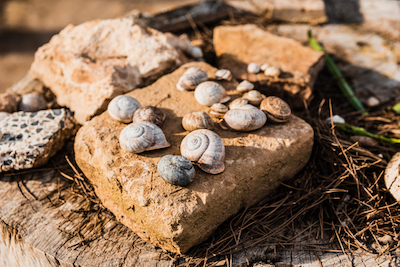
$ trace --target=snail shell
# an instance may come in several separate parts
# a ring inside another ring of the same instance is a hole
[[[198,68],[194,67],[191,67],[183,73],[183,74],[178,81],[176,88],[181,91],[189,90],[193,89],[198,85],[203,82],[207,81],[208,78],[207,73]]]
[[[246,105],[247,105],[249,101],[246,99],[242,98],[238,98],[234,100],[229,104],[229,109],[234,109],[241,106]]]
[[[147,122],[135,122],[128,125],[122,130],[119,139],[120,145],[122,149],[128,152],[135,153],[141,153],[141,152],[169,147],[170,145],[167,141],[165,136],[161,129],[153,123]]]
[[[223,118],[224,114],[228,111],[228,107],[225,105],[220,103],[216,103],[212,105],[210,109],[210,116],[217,118]]]
[[[247,104],[228,111],[224,116],[224,120],[228,127],[234,130],[241,131],[250,131],[258,129],[262,127],[266,123],[267,118],[264,112],[255,107],[251,105]]]
[[[232,78],[232,74],[230,70],[226,69],[222,69],[218,70],[215,74],[217,80],[225,80],[230,81]]]
[[[250,73],[255,74],[260,72],[260,66],[256,63],[250,63],[247,68],[248,73]]]
[[[125,95],[119,95],[111,100],[109,104],[107,109],[109,114],[112,118],[116,120],[124,123],[128,123],[132,122],[134,112],[140,107],[141,107],[140,103],[135,99],[129,96]]]
[[[133,122],[144,121],[151,122],[155,124],[160,128],[162,124],[165,119],[166,115],[159,109],[155,107],[149,106],[145,106],[147,107],[141,107],[136,110],[133,115]]]
[[[162,178],[164,180],[169,183],[174,185],[185,186],[192,182],[195,176],[195,170],[193,165],[191,161],[185,157],[177,155],[165,155],[159,160],[157,168],[158,172]]]
[[[261,102],[260,109],[265,112],[268,118],[271,122],[280,123],[286,122],[290,117],[291,113],[291,111],[290,107],[285,101],[278,97],[274,96],[270,96],[266,98]]]
[[[190,160],[197,163],[200,168],[207,173],[216,174],[223,172],[225,168],[224,162],[225,154],[225,147],[223,143],[221,138],[214,132],[210,130],[204,129],[196,130],[190,133],[182,140],[181,147],[181,154]]]
[[[247,92],[254,89],[254,87],[253,83],[250,82],[246,80],[243,81],[237,85],[236,90],[240,92],[241,93]]]
[[[266,97],[258,91],[256,90],[252,90],[248,92],[246,92],[243,96],[243,98],[248,100],[249,104],[256,106],[260,105],[261,101]]]
[[[203,53],[201,48],[197,46],[191,45],[187,47],[187,50],[186,48],[188,54],[194,58],[201,58],[203,57]]]
[[[182,125],[185,130],[189,131],[193,131],[199,129],[208,129],[212,130],[214,126],[214,122],[211,118],[206,112],[201,111],[199,112],[195,112],[189,113],[184,116],[182,120]]]
[[[201,105],[210,106],[215,103],[223,103],[228,102],[230,98],[227,94],[225,89],[219,84],[215,82],[209,81],[207,81],[200,84],[196,87],[194,95],[197,102],[201,104]]]
[[[274,77],[278,77],[280,75],[281,71],[277,67],[273,66],[268,66],[264,71],[264,75]]]
[[[30,93],[22,96],[18,104],[18,110],[20,111],[31,112],[35,112],[41,110],[47,109],[47,104],[45,100],[41,94],[35,93]]]
[[[10,113],[6,112],[0,112],[0,121],[4,120],[4,119],[10,115]]]
[[[267,63],[263,63],[260,67],[261,71],[263,71],[264,72],[270,65]]]

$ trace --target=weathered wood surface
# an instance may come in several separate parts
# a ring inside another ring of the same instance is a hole
[[[109,267],[118,266],[174,266],[185,261],[185,255],[175,262],[169,254],[142,241],[136,234],[120,223],[108,212],[98,208],[99,204],[89,201],[85,195],[76,193],[76,185],[61,175],[60,171],[73,176],[73,172],[64,159],[65,151],[59,153],[44,168],[17,173],[6,173],[0,175],[0,266],[10,267],[17,266],[105,266]],[[389,266],[389,259],[362,255],[345,255],[338,252],[328,253],[318,252],[314,253],[301,250],[285,250],[276,245],[267,247],[257,247],[239,252],[220,261],[218,266],[258,266],[254,263],[265,265],[269,261],[274,262],[273,266],[347,266],[351,263],[355,266]],[[61,165],[55,169],[54,165]]]

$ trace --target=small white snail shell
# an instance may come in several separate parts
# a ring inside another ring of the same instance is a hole
[[[232,78],[232,74],[230,70],[226,69],[222,69],[218,70],[215,74],[217,80],[225,80],[230,81]]]
[[[120,145],[122,149],[128,152],[133,153],[141,153],[141,152],[169,147],[170,145],[167,141],[165,136],[161,129],[153,123],[147,122],[135,122],[126,126],[121,132],[119,139]]]
[[[278,67],[272,66],[268,66],[264,71],[264,75],[268,76],[275,77],[279,76],[281,72]]]
[[[248,100],[249,102],[249,104],[256,106],[260,105],[261,101],[266,97],[258,91],[256,90],[252,90],[248,92],[247,92],[242,96],[243,98]]]
[[[228,110],[228,107],[225,105],[221,103],[216,103],[212,105],[209,112],[210,114],[210,116],[217,118],[223,118],[223,117]]]
[[[260,67],[261,71],[265,71],[270,65],[267,63],[263,63]]]
[[[162,124],[165,119],[166,115],[159,109],[155,107],[149,106],[145,106],[147,107],[141,107],[136,110],[133,115],[133,122],[144,121],[151,122],[155,124],[160,128]]]
[[[291,109],[290,107],[285,101],[278,97],[274,96],[270,96],[262,100],[260,107],[261,110],[266,113],[267,116],[269,121],[276,123],[283,123],[289,120],[291,113]]]
[[[128,123],[132,122],[134,112],[139,108],[141,107],[140,103],[135,99],[129,96],[125,95],[119,95],[111,100],[109,104],[107,109],[109,114],[112,118],[116,120],[124,123]]]
[[[188,46],[187,49],[186,48],[188,54],[194,58],[201,58],[203,57],[203,53],[201,48],[197,46],[191,45],[192,46]]]
[[[181,147],[181,154],[190,160],[197,163],[200,168],[207,173],[216,174],[223,172],[225,168],[224,162],[225,156],[225,147],[223,143],[221,138],[214,132],[210,130],[204,129],[196,130],[190,133],[182,140]]]
[[[181,91],[190,90],[194,89],[196,86],[203,82],[207,81],[208,78],[207,73],[198,68],[194,67],[191,67],[183,73],[183,74],[178,81],[176,88]]]
[[[229,109],[234,109],[241,106],[246,105],[250,102],[246,99],[242,98],[238,98],[234,100],[229,104]]]
[[[165,155],[159,160],[157,167],[158,172],[162,178],[164,180],[169,183],[174,185],[185,186],[192,182],[195,177],[195,170],[193,165],[191,161],[185,157],[177,155]]]
[[[376,97],[374,96],[372,96],[368,98],[366,102],[367,106],[370,107],[375,107],[379,105],[380,104],[380,100]]]
[[[209,81],[207,81],[200,84],[196,87],[194,95],[197,102],[201,104],[201,105],[210,106],[215,103],[223,103],[228,102],[230,98],[227,94],[225,89],[219,84],[215,82]]]
[[[253,83],[250,82],[246,80],[243,81],[237,85],[236,90],[240,92],[240,93],[244,93],[250,91],[254,89],[254,87]]]
[[[199,112],[194,112],[186,114],[182,119],[182,125],[185,130],[189,131],[193,131],[199,129],[207,129],[212,130],[214,127],[214,123],[210,116],[205,112],[201,111]]]
[[[22,96],[18,104],[18,110],[20,111],[31,112],[35,112],[41,110],[47,109],[47,104],[45,100],[41,94],[37,93],[30,93]]]
[[[0,121],[4,120],[4,119],[10,115],[10,113],[6,112],[0,112]]]
[[[228,127],[234,130],[241,131],[250,131],[255,130],[260,128],[264,125],[267,120],[267,118],[264,112],[253,106],[248,104],[249,105],[244,105],[228,111],[224,116],[224,120]]]
[[[250,73],[255,74],[260,72],[260,66],[256,63],[250,63],[247,68],[248,73]]]

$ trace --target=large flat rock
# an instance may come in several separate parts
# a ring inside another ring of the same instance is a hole
[[[36,53],[29,73],[31,78],[40,80],[55,93],[59,105],[68,107],[75,112],[75,117],[79,123],[83,123],[95,115],[104,111],[110,99],[117,95],[125,93],[154,81],[165,73],[173,70],[188,60],[184,53],[190,53],[191,44],[188,38],[180,38],[169,33],[162,33],[147,27],[133,18],[123,18],[119,19],[101,20],[90,21],[77,26],[69,25],[58,34],[52,37],[50,42],[40,47]]]
[[[282,125],[267,124],[259,130],[251,132],[242,132],[226,131],[218,128],[214,130],[221,137],[226,148],[225,171],[217,175],[207,174],[196,167],[196,176],[192,184],[186,187],[175,186],[164,182],[157,172],[157,164],[161,157],[168,154],[180,155],[180,143],[187,133],[181,126],[181,119],[185,114],[195,111],[207,111],[208,107],[202,106],[195,101],[193,92],[181,92],[176,89],[176,83],[185,70],[192,66],[196,66],[207,72],[209,77],[213,79],[216,69],[205,63],[188,63],[174,72],[161,78],[150,86],[132,91],[128,95],[134,97],[143,105],[155,105],[163,110],[167,116],[162,128],[171,147],[164,149],[151,151],[138,154],[131,154],[121,150],[118,139],[120,133],[126,125],[115,121],[106,112],[88,122],[78,131],[75,142],[75,152],[78,165],[95,187],[96,193],[106,207],[114,213],[119,220],[133,230],[143,239],[172,252],[183,253],[193,246],[203,241],[213,233],[217,226],[241,209],[255,204],[273,191],[281,181],[291,178],[306,164],[310,156],[313,144],[313,128],[297,116],[292,116],[288,122]],[[236,81],[220,82],[233,97],[235,93]]]
[[[219,26],[214,29],[214,45],[219,67],[230,69],[235,78],[257,82],[262,85],[266,92],[270,92],[272,87],[285,92],[287,97],[291,100],[294,106],[299,107],[303,106],[303,101],[309,99],[312,93],[312,89],[317,75],[324,65],[324,60],[323,53],[304,46],[296,40],[272,34],[252,24],[232,26]],[[278,77],[269,77],[264,75],[264,73],[254,74],[247,73],[247,65],[253,62],[260,64],[267,63],[279,67],[283,73]]]

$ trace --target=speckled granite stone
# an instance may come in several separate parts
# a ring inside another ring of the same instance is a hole
[[[75,124],[71,112],[65,109],[55,109],[53,110],[45,110],[37,112],[17,112],[10,115],[0,122],[0,128],[3,135],[0,141],[0,172],[30,168],[39,166],[45,164],[51,156],[52,156],[63,146],[65,141],[75,132]]]

